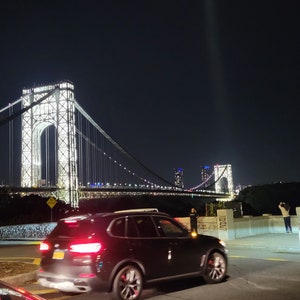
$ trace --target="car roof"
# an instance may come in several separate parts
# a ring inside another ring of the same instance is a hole
[[[63,221],[78,221],[87,220],[85,221],[91,220],[108,217],[115,218],[113,217],[122,216],[143,215],[149,215],[166,216],[170,217],[170,215],[166,213],[162,212],[159,212],[158,209],[154,208],[142,208],[140,209],[136,209],[120,210],[112,212],[103,212],[86,214],[76,215],[61,219]]]

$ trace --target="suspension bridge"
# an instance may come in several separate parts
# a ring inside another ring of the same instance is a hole
[[[3,186],[13,193],[31,194],[33,193],[57,198],[62,200],[74,207],[78,207],[80,199],[89,199],[122,195],[140,195],[145,194],[158,195],[175,195],[209,197],[229,199],[233,194],[233,189],[231,165],[214,165],[214,171],[205,180],[195,187],[185,188],[179,184],[165,179],[143,164],[108,135],[85,111],[75,99],[73,82],[64,81],[58,83],[24,89],[20,98],[0,110],[0,134],[6,137],[7,143],[3,143],[2,147],[7,146],[2,152],[4,159],[3,165],[0,166],[0,179]]]

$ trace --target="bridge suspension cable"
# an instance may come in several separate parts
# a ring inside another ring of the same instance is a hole
[[[84,110],[75,100],[75,106],[78,111],[99,131],[113,146],[130,159],[137,163],[138,165],[158,179],[168,185],[172,187],[175,187],[174,183],[171,182],[163,178],[153,171],[146,166],[137,159],[114,140],[96,123]]]
[[[7,117],[4,117],[0,119],[0,126],[5,124],[10,121],[21,115],[25,112],[31,109],[35,106],[39,104],[44,100],[52,95],[56,90],[56,88],[55,88],[42,97],[36,101],[33,102],[29,105],[12,114]],[[3,111],[7,109],[13,105],[9,105],[7,106],[0,111]],[[20,101],[20,99],[14,102],[13,106],[14,105],[18,103],[22,100],[22,97]]]
[[[198,185],[187,190],[192,191],[193,191],[197,190],[202,187],[208,182],[209,182],[212,177],[215,176],[215,171],[213,171],[211,175],[205,180]],[[214,181],[204,188],[204,190],[208,189],[217,183],[222,178],[224,174],[227,169],[227,165],[223,170],[221,174],[219,175],[217,179],[214,180]]]
[[[214,176],[214,172],[211,172],[213,173],[209,176],[202,182],[196,186],[188,189],[188,190],[193,191],[198,189],[202,187],[208,182],[209,182],[212,177]],[[209,186],[211,186],[210,184]]]

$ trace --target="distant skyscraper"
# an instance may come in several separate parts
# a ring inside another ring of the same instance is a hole
[[[209,178],[210,174],[210,166],[206,165],[205,166],[201,166],[201,181],[204,182]],[[206,187],[206,185],[203,186]]]
[[[176,168],[178,169],[174,169],[174,173],[175,187],[180,188],[184,188],[183,179],[183,169],[181,168]]]

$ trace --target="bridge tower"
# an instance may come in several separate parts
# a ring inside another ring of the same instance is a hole
[[[55,157],[57,157],[55,164],[56,175],[55,184],[58,189],[58,198],[65,201],[73,207],[78,207],[78,185],[77,164],[76,141],[74,85],[69,82],[62,82],[57,84],[37,87],[29,89],[23,89],[22,96],[22,106],[25,111],[22,115],[21,119],[22,125],[22,138],[21,145],[22,149],[21,166],[21,187],[40,187],[42,172],[41,137],[44,130],[50,126],[54,126],[56,131],[56,153]],[[37,105],[32,106],[35,102],[41,102]],[[29,106],[33,107],[28,110],[25,108]]]
[[[234,192],[233,180],[232,173],[232,169],[230,164],[226,164],[228,165],[215,165],[214,168],[215,184],[215,188],[216,192],[223,192],[231,194],[235,193]]]

